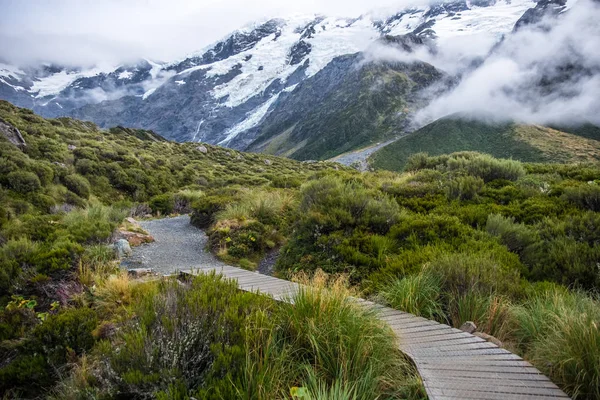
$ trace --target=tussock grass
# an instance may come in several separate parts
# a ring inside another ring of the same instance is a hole
[[[443,322],[445,318],[442,306],[441,290],[442,288],[442,281],[439,277],[432,274],[426,270],[418,274],[411,275],[401,279],[392,279],[391,282],[380,290],[379,294],[387,304],[394,308],[411,313],[418,316]]]
[[[268,224],[276,221],[286,210],[291,209],[296,200],[291,193],[284,191],[248,190],[239,194],[240,201],[227,205],[223,211],[217,213],[217,220],[231,220],[246,221],[252,219]]]
[[[347,276],[331,277],[318,270],[312,277],[302,274],[295,279],[304,284],[303,288],[288,300],[293,304],[281,304],[275,315],[275,324],[270,327],[271,333],[264,337],[269,330],[264,327],[274,322],[263,318],[249,330],[250,337],[263,336],[264,344],[259,347],[265,351],[254,351],[248,356],[249,364],[253,368],[248,387],[260,388],[264,385],[273,390],[271,396],[266,392],[253,398],[261,399],[286,397],[290,384],[304,388],[310,399],[334,399],[415,398],[422,395],[420,383],[414,371],[397,347],[393,332],[377,317],[375,312],[362,307],[349,296],[353,291],[348,288]],[[282,377],[282,381],[273,381],[273,375]]]
[[[526,356],[543,372],[575,398],[580,399],[600,399],[600,303],[598,299],[582,292],[572,292],[556,287],[539,293],[522,306],[514,307],[513,312],[517,322],[515,335]]]

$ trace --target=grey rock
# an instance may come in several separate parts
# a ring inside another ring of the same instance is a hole
[[[272,161],[268,159],[265,159],[264,161],[265,165],[269,166],[272,165]]]
[[[14,145],[21,148],[25,147],[26,143],[19,130],[15,127],[2,119],[0,119],[0,133],[4,136]]]
[[[128,273],[131,277],[136,278],[140,278],[145,276],[150,275],[153,273],[151,268],[134,268],[132,269],[128,269]]]
[[[468,321],[464,323],[459,329],[465,332],[473,334],[473,332],[475,332],[477,328],[477,327],[474,322],[470,321]]]
[[[130,246],[128,241],[125,239],[118,239],[118,240],[114,242],[113,247],[118,257],[121,258],[129,256],[132,254],[132,250]]]
[[[498,347],[502,347],[502,345],[503,345],[501,341],[493,336],[490,335],[482,332],[474,332],[473,335],[481,338],[485,340],[498,346]]]
[[[205,154],[208,152],[207,148],[204,146],[198,146],[196,149],[202,153]]]
[[[68,145],[68,150],[72,151],[76,149],[77,147],[74,145]]]

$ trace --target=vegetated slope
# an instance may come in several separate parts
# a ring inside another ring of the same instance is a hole
[[[17,246],[20,240],[33,241],[32,254],[17,256],[12,250],[0,253],[0,299],[15,292],[43,290],[44,285],[31,283],[40,274],[50,281],[65,278],[64,272],[70,270],[82,254],[84,245],[105,243],[109,240],[120,212],[155,213],[188,212],[191,203],[207,193],[233,191],[254,186],[284,187],[303,180],[316,171],[331,168],[333,164],[323,163],[304,164],[291,160],[244,153],[207,145],[173,143],[164,141],[153,132],[121,128],[102,130],[92,123],[63,118],[48,120],[2,101],[0,105],[0,118],[5,122],[0,133],[0,245]],[[14,144],[4,136],[6,126],[18,128],[26,144]],[[92,206],[101,208],[93,214],[78,218],[68,216]],[[134,202],[147,203],[139,209],[129,210]],[[101,211],[105,205],[114,209]]]
[[[389,62],[375,63],[364,61],[361,54],[336,58],[329,66],[314,77],[303,82],[287,97],[277,104],[276,113],[271,113],[260,126],[256,139],[248,149],[300,159],[327,159],[353,149],[383,140],[405,129],[408,125],[411,114],[425,104],[426,100],[422,91],[445,76],[429,64],[420,62],[412,63]]]
[[[370,161],[371,167],[398,171],[402,170],[411,155],[420,152],[437,155],[460,151],[476,151],[490,154],[496,157],[509,158],[530,162],[583,162],[600,160],[600,141],[594,139],[598,128],[590,125],[568,129],[573,133],[537,125],[529,125],[506,122],[481,121],[458,114],[439,119],[383,148],[372,155]]]
[[[599,398],[600,330],[600,306],[594,294],[600,287],[598,264],[600,260],[600,163],[576,164],[524,163],[472,152],[427,157],[421,153],[409,158],[407,172],[401,174],[388,171],[361,173],[350,170],[322,173],[297,189],[278,191],[252,190],[231,198],[211,199],[212,204],[199,203],[194,214],[205,220],[210,209],[216,210],[208,230],[210,247],[224,260],[251,268],[276,244],[282,244],[274,272],[284,277],[303,271],[310,274],[319,268],[330,274],[346,274],[351,282],[393,307],[458,327],[467,321],[474,321],[480,331],[495,336],[507,348],[524,356],[576,399]]]

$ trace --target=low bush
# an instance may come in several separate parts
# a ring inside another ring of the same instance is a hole
[[[21,193],[25,193],[37,191],[41,188],[41,184],[40,180],[36,174],[32,172],[26,171],[16,171],[10,172],[7,176],[7,181],[9,182],[10,188],[17,192]]]
[[[68,189],[76,194],[80,197],[84,199],[88,199],[90,195],[91,191],[89,182],[83,177],[79,175],[74,174],[68,175],[62,178],[65,185]]]
[[[6,359],[7,362],[0,367],[0,388],[1,392],[30,396],[42,389],[50,387],[64,374],[68,372],[67,364],[91,349],[95,342],[92,333],[97,324],[97,317],[93,310],[86,308],[67,309],[55,314],[49,315],[44,322],[36,326],[28,337],[28,340],[17,346],[18,356]]]
[[[149,202],[149,205],[153,212],[158,215],[167,215],[171,214],[174,210],[175,204],[175,197],[171,194],[162,194],[152,197]]]

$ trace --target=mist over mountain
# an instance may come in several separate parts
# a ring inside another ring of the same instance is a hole
[[[443,116],[460,112],[485,115],[528,123],[553,124],[599,123],[600,51],[595,44],[600,42],[598,2],[586,1],[543,0],[537,3],[529,0],[480,0],[444,2],[410,6],[348,18],[309,15],[264,20],[237,30],[220,41],[182,59],[160,62],[147,59],[127,64],[98,66],[90,68],[43,64],[34,67],[0,64],[0,97],[50,118],[65,115],[93,121],[103,127],[119,125],[151,129],[171,140],[203,142],[284,155],[300,159],[326,158],[408,132]]]

